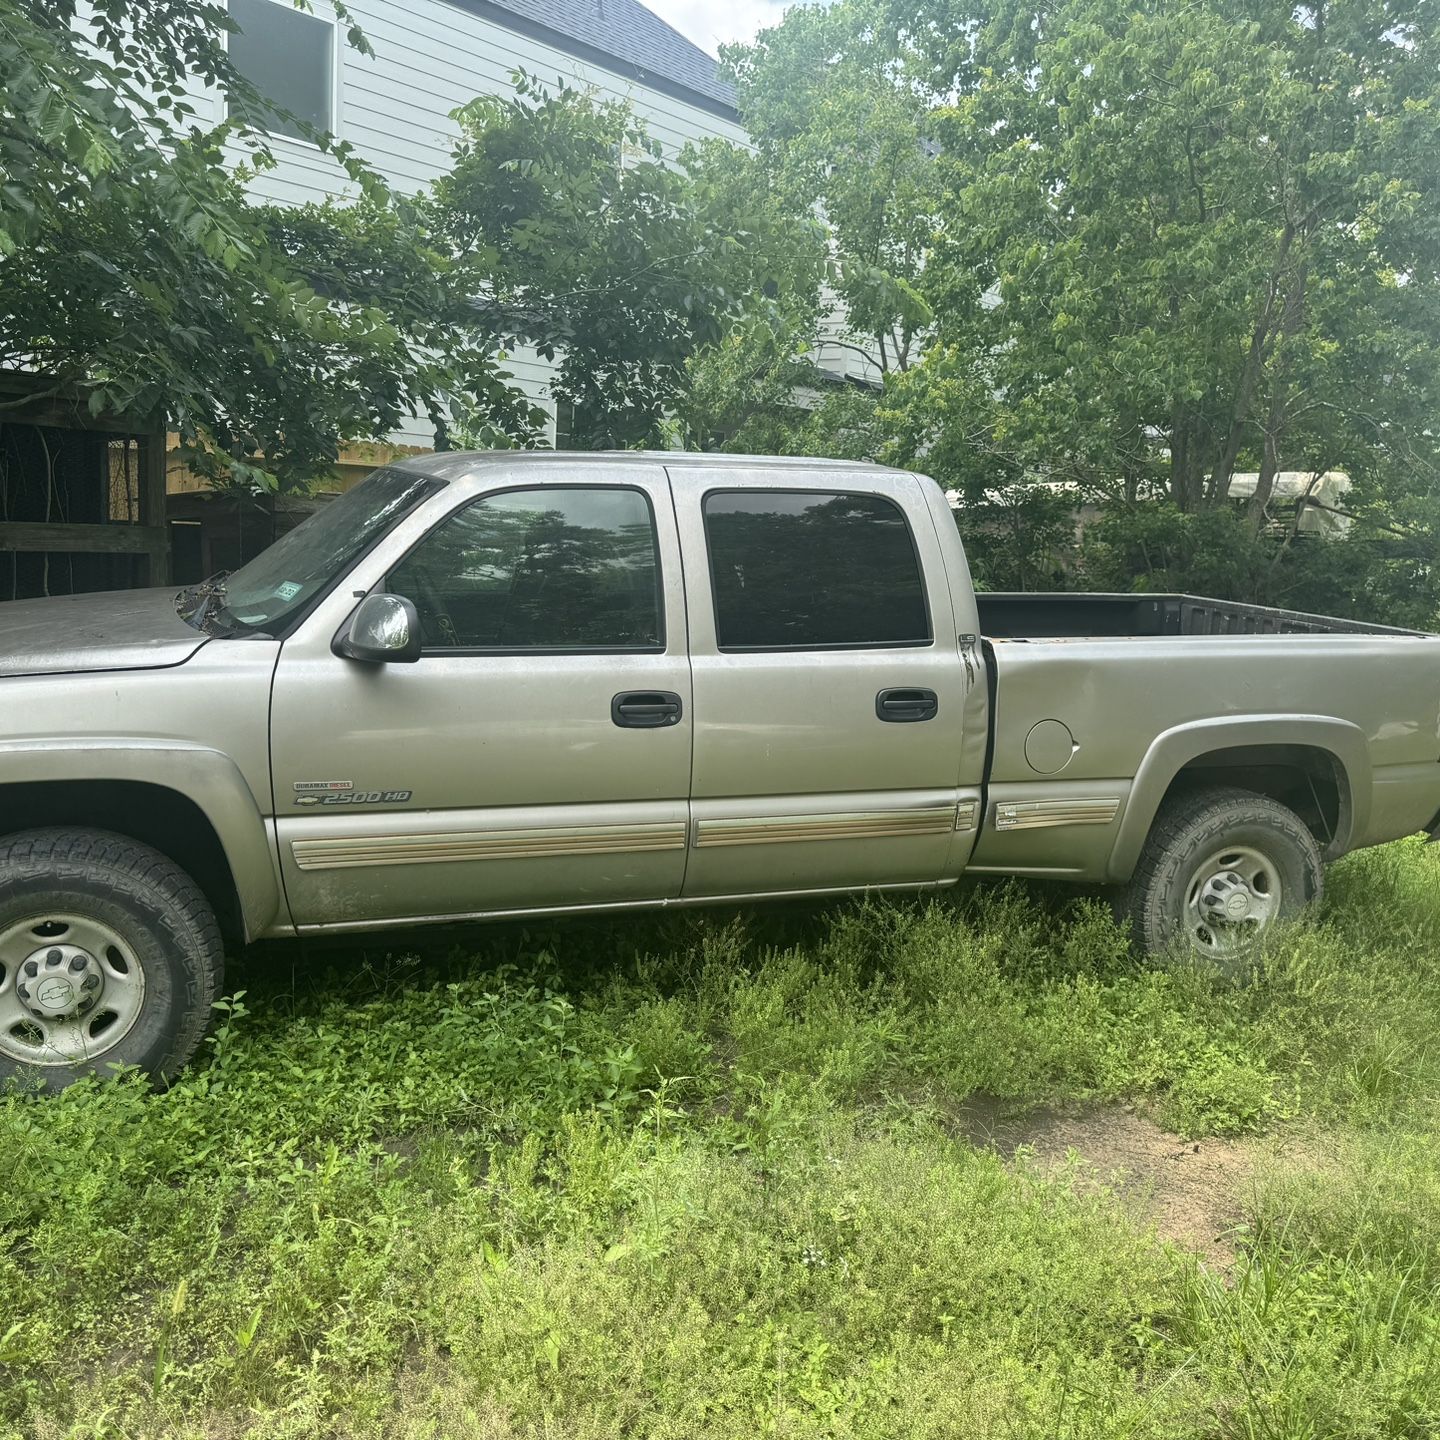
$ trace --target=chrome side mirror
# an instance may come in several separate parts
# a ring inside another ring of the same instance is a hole
[[[421,628],[417,608],[408,598],[390,594],[372,594],[364,599],[356,609],[348,626],[338,634],[332,647],[335,653],[343,657],[372,664],[395,663],[413,663],[421,657]]]

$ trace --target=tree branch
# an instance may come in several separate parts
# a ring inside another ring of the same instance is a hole
[[[1268,283],[1264,308],[1254,328],[1233,406],[1230,425],[1207,488],[1207,498],[1214,504],[1225,498],[1241,445],[1245,426],[1248,422],[1254,395],[1263,367],[1275,317],[1275,308],[1285,264],[1296,234],[1295,226],[1292,221],[1284,227]]]

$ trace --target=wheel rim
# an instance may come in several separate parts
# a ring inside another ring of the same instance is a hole
[[[144,1003],[145,973],[134,948],[116,930],[94,918],[48,911],[0,931],[0,1055],[25,1064],[45,1066],[71,1065],[98,1058],[116,1046],[134,1026]]]
[[[1193,952],[1202,956],[1230,958],[1252,950],[1278,914],[1282,895],[1280,875],[1274,862],[1260,851],[1249,847],[1231,846],[1215,852],[1194,870],[1186,891],[1185,929]]]

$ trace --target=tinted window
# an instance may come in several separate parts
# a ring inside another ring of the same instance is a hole
[[[228,56],[237,70],[267,99],[320,131],[330,131],[333,46],[333,25],[275,0],[230,0],[230,16],[239,28],[228,40]],[[262,125],[273,133],[302,137],[304,133],[294,121],[280,116],[266,116]]]
[[[894,503],[874,495],[789,491],[714,492],[705,498],[704,511],[720,649],[844,648],[925,643],[931,636],[920,568],[906,519]]]
[[[548,488],[502,493],[477,502],[446,520],[390,574],[388,589],[413,600],[420,612],[426,647],[496,650],[588,649],[655,650],[663,648],[656,533],[648,502],[641,492],[626,488]]]

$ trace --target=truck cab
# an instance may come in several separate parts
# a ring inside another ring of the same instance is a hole
[[[287,639],[275,674],[272,731],[276,840],[292,919],[298,928],[369,927],[440,915],[939,885],[961,872],[975,836],[985,751],[985,712],[973,590],[943,548],[953,528],[937,487],[910,474],[800,462],[654,461],[564,455],[547,462],[435,458],[424,469],[449,483],[408,516]],[[411,601],[419,629],[414,663],[359,664],[334,646],[362,591]]]

